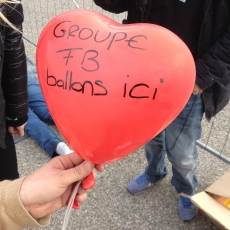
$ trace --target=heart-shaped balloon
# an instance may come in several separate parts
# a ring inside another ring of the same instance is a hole
[[[156,25],[144,23],[124,25],[120,24],[97,12],[79,9],[60,14],[51,20],[45,27],[39,39],[36,60],[39,79],[43,94],[51,114],[59,130],[72,149],[85,159],[95,163],[109,163],[121,159],[142,146],[171,123],[184,107],[190,96],[195,82],[195,66],[193,58],[188,48],[175,34],[164,28]]]

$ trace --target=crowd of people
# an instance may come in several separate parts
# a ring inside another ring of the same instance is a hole
[[[96,170],[100,172],[104,169],[103,165],[96,165],[86,161],[73,152],[47,125],[54,123],[45,103],[38,81],[27,74],[26,56],[22,37],[23,9],[21,2],[16,0],[0,0],[0,17],[1,21],[0,28],[0,65],[1,71],[0,78],[1,82],[0,93],[0,229],[21,229],[25,227],[41,227],[49,224],[50,214],[66,205],[72,190],[73,184]],[[129,24],[142,22],[160,25],[172,31],[182,39],[191,51],[196,64],[196,80],[192,94],[185,107],[174,121],[162,132],[155,137],[144,146],[148,163],[145,171],[135,177],[128,183],[127,188],[131,194],[138,194],[165,178],[168,172],[165,162],[166,156],[172,164],[172,176],[171,183],[178,194],[182,193],[193,196],[198,183],[195,173],[197,164],[198,154],[195,141],[201,137],[201,120],[204,115],[209,120],[227,105],[230,97],[230,0],[224,0],[215,1],[209,0],[148,0],[144,1],[122,0],[107,1],[103,0],[94,0],[95,4],[107,11],[114,13],[128,12],[127,17],[123,22]],[[25,134],[30,136],[53,158],[45,165],[27,177],[19,178],[15,145]],[[192,220],[196,213],[196,208],[189,198],[178,195],[178,212],[181,220]],[[76,202],[84,202],[88,194],[81,186],[76,197]]]

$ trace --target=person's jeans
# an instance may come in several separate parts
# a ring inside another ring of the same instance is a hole
[[[54,122],[50,114],[48,109],[41,91],[41,89],[37,79],[28,76],[28,96],[29,106],[28,119],[27,123],[25,127],[25,133],[29,135],[38,143],[40,147],[44,150],[52,157],[57,145],[62,140],[44,123],[52,124],[53,126]]]
[[[50,114],[46,104],[45,101],[45,100],[41,91],[40,85],[37,79],[36,78],[32,78],[29,74],[28,77],[28,84],[27,82],[29,108],[43,121],[49,124],[55,125],[54,124],[54,122]]]
[[[165,164],[166,154],[168,158],[172,165],[172,171],[173,175],[171,181],[171,183],[175,188],[178,193],[183,192],[189,195],[197,185],[197,180],[195,175],[195,171],[197,163],[197,159],[198,155],[196,146],[196,142],[201,136],[201,120],[203,115],[204,109],[203,103],[201,95],[192,95],[189,100],[185,107],[175,120],[162,132],[145,145],[145,149],[146,155],[148,161],[148,165],[145,172],[148,179],[153,183],[154,183],[164,178],[168,172]]]

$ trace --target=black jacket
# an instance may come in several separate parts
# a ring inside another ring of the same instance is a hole
[[[0,22],[0,80],[1,84],[0,91],[0,147],[5,147],[4,139],[5,135],[6,127],[6,116],[8,125],[13,126],[19,126],[23,124],[27,121],[28,104],[27,97],[27,76],[26,59],[23,41],[20,33],[13,29],[9,26],[2,20]],[[20,30],[22,31],[23,13],[22,4],[9,4],[9,7],[5,4],[0,4],[0,10],[8,20]]]
[[[204,90],[202,94],[205,107],[205,113],[208,120],[222,109],[228,103],[230,96],[230,0],[202,0],[204,3],[204,8],[202,14],[203,21],[199,37],[198,46],[197,57],[195,61],[196,65],[196,83]],[[107,5],[104,0],[93,0],[97,5],[108,11],[115,13],[121,13],[125,11],[128,11],[127,23],[133,23],[142,22],[142,17],[140,9],[137,6],[135,0],[113,0],[113,4]],[[147,7],[148,5],[147,11],[144,16],[144,22],[152,23],[149,16],[151,13],[151,5],[154,0],[148,0]],[[172,2],[176,0],[168,0]]]

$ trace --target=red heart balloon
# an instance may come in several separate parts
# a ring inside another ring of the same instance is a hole
[[[195,66],[193,58],[188,48],[175,34],[164,28],[156,25],[144,23],[126,25],[122,25],[97,12],[79,9],[63,13],[52,19],[46,26],[40,36],[37,49],[36,60],[39,79],[44,96],[51,114],[58,128],[73,150],[86,160],[96,163],[109,163],[124,157],[142,146],[171,123],[184,107],[193,90],[195,79]]]

